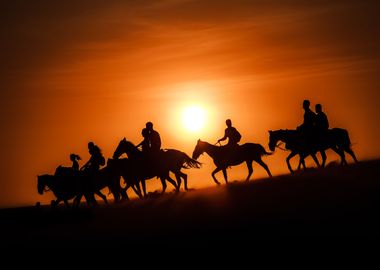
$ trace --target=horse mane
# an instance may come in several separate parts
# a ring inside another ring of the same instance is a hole
[[[130,141],[126,140],[124,140],[124,144],[125,142],[128,146],[128,144],[131,146],[136,147],[135,144]]]

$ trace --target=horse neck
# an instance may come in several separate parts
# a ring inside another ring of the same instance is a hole
[[[283,131],[281,135],[280,137],[279,135],[279,140],[285,143],[287,143],[291,141],[292,141],[292,140],[294,137],[294,135],[292,131]]]
[[[209,156],[213,158],[216,157],[217,157],[218,154],[220,149],[219,148],[219,147],[206,142],[205,145],[206,145],[205,147],[205,151]]]
[[[128,147],[125,147],[124,149],[124,153],[126,153],[129,158],[137,157],[141,155],[142,154],[137,148],[133,148],[132,146]]]
[[[46,177],[45,180],[45,186],[47,186],[50,190],[54,191],[56,187],[57,182],[56,180],[58,179],[54,179],[54,176],[48,176],[50,177]]]

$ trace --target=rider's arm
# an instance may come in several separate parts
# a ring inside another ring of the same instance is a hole
[[[144,140],[136,146],[136,148],[140,147],[140,145],[141,147],[144,142]]]
[[[226,140],[228,137],[227,138],[227,133],[226,131],[224,137],[218,140],[218,142]]]
[[[87,168],[91,161],[91,158],[87,163],[82,166],[81,169],[82,170],[85,168]]]

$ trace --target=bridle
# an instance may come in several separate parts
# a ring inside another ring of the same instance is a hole
[[[282,146],[284,143],[283,142],[279,142],[275,147],[280,149],[281,150],[286,151],[290,151],[287,149],[282,147]]]

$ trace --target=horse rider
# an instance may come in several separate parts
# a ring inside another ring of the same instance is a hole
[[[143,138],[144,138],[142,142],[136,146],[137,148],[141,146],[142,151],[145,155],[146,154],[149,152],[150,145],[149,140],[149,130],[147,128],[143,128],[141,134]]]
[[[316,115],[310,108],[310,101],[308,100],[304,100],[303,103],[304,115],[304,119],[303,123],[296,129],[308,135],[312,133],[314,131],[316,120]]]
[[[80,156],[76,154],[72,154],[74,153],[70,154],[70,159],[72,162],[72,169],[75,171],[79,171],[79,165],[78,161],[81,160]]]
[[[228,142],[226,146],[232,147],[236,147],[241,139],[241,135],[236,128],[232,126],[232,121],[229,119],[227,119],[226,122],[227,127],[225,130],[225,134],[223,138],[219,139],[217,143],[221,143],[220,142],[225,140],[228,139]]]
[[[99,147],[92,142],[89,142],[88,145],[88,149],[91,156],[87,163],[80,169],[83,170],[90,172],[91,173],[93,173],[99,171],[100,167],[104,165],[105,164],[105,160],[103,156]]]
[[[315,109],[316,113],[315,124],[316,129],[321,132],[324,133],[329,129],[329,123],[327,115],[323,112],[322,105],[320,104],[316,104]]]
[[[153,129],[153,123],[151,122],[147,122],[146,124],[146,128],[148,131],[148,137],[149,147],[149,151],[154,155],[160,152],[161,148],[161,140],[160,135],[157,131]]]

